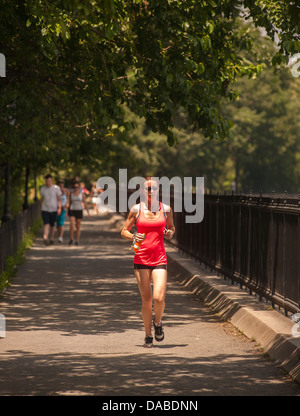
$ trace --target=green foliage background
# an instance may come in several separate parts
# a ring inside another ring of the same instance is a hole
[[[207,189],[218,190],[231,189],[233,181],[237,191],[248,192],[299,192],[299,119],[299,78],[294,78],[288,66],[289,58],[300,50],[300,8],[297,1],[162,0],[158,1],[134,0],[130,2],[119,0],[19,0],[14,2],[2,0],[0,16],[0,52],[5,54],[7,62],[7,78],[0,78],[0,178],[9,159],[12,170],[12,209],[15,214],[21,206],[25,167],[30,168],[30,188],[34,183],[33,178],[37,176],[39,186],[45,173],[50,171],[57,177],[70,178],[78,173],[87,185],[104,175],[117,177],[119,168],[128,168],[128,176],[150,174],[161,176],[204,176]],[[3,202],[4,179],[0,180],[0,206]]]

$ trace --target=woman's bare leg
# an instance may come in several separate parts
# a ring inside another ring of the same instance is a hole
[[[76,219],[76,240],[79,244],[79,242],[81,231],[80,226],[81,228],[81,219]]]
[[[163,314],[165,307],[165,299],[167,284],[167,270],[163,269],[155,269],[152,271],[153,291],[154,311],[155,319],[155,323],[158,324],[161,322]]]
[[[72,241],[74,236],[75,222],[75,217],[71,216],[70,219],[70,238]]]
[[[57,229],[59,238],[62,238],[63,237],[64,227],[65,226],[61,226],[57,227]]]
[[[145,336],[150,335],[152,327],[152,299],[151,276],[151,271],[148,269],[135,269],[135,274],[137,281],[142,300],[142,306],[141,311],[144,324],[145,332]]]
[[[45,224],[44,227],[44,231],[43,236],[44,240],[47,240],[48,238],[50,226],[50,224]]]

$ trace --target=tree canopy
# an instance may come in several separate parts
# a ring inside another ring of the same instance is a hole
[[[260,31],[247,24],[254,42],[251,52],[244,52],[244,58],[262,65],[263,71],[256,79],[245,77],[238,79],[234,87],[239,98],[228,103],[224,97],[221,103],[221,110],[225,118],[233,120],[232,135],[225,140],[217,141],[206,138],[199,132],[187,127],[185,114],[182,110],[176,117],[174,132],[178,139],[178,145],[171,147],[167,145],[164,136],[154,133],[132,113],[128,116],[138,127],[132,132],[116,135],[111,142],[110,163],[106,173],[117,178],[119,165],[129,170],[129,176],[137,175],[145,171],[156,176],[193,176],[204,176],[206,189],[223,191],[254,192],[298,193],[300,184],[299,166],[300,150],[299,132],[300,128],[300,78],[293,77],[290,68],[283,64],[274,70],[271,62],[277,46],[269,39],[261,35]]]
[[[262,71],[262,64],[246,55],[253,49],[254,39],[245,21],[264,28],[269,37],[276,40],[278,46],[271,58],[274,67],[283,62],[287,63],[290,56],[300,50],[299,23],[299,6],[296,1],[188,0],[130,1],[116,0],[25,0],[2,0],[0,18],[0,52],[6,56],[6,78],[0,78],[0,142],[1,146],[0,165],[4,165],[8,157],[12,160],[15,168],[26,165],[37,171],[46,166],[62,166],[73,161],[83,165],[99,160],[109,160],[114,135],[126,139],[126,132],[131,130],[133,124],[126,116],[126,108],[145,121],[148,128],[167,137],[168,144],[172,145],[177,139],[173,131],[178,112],[185,112],[185,127],[202,132],[205,137],[218,140],[228,138],[233,120],[222,109],[223,100],[230,102],[236,98],[235,81],[245,76],[249,78],[257,76]]]

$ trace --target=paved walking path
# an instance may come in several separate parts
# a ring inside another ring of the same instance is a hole
[[[0,339],[0,395],[89,395],[114,396],[213,395],[250,395],[293,396],[300,395],[300,386],[290,380],[271,362],[264,358],[257,346],[239,333],[229,324],[223,322],[207,308],[193,295],[186,292],[169,276],[165,315],[165,341],[154,345],[152,349],[143,348],[144,335],[140,309],[140,299],[132,268],[133,253],[129,249],[129,243],[121,238],[110,219],[102,217],[93,217],[89,220],[85,217],[83,222],[81,243],[80,247],[70,247],[66,244],[43,247],[41,237],[37,238],[33,247],[29,250],[26,263],[19,268],[18,275],[0,299],[0,312],[6,316],[6,338]],[[68,241],[68,229],[64,238]]]

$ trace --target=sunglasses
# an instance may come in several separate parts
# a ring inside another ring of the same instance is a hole
[[[158,189],[158,187],[146,187],[143,189],[147,192],[152,191],[157,191]]]

